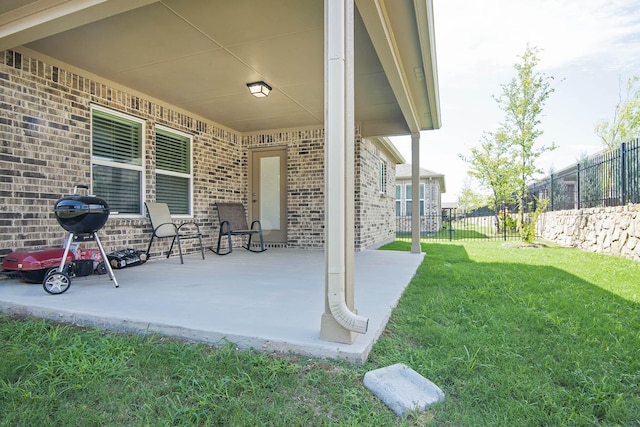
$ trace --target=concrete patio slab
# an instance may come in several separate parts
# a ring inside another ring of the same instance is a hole
[[[423,259],[423,254],[391,251],[368,250],[355,253],[355,307],[360,314],[369,318],[368,333],[359,335],[352,345],[327,342],[319,340],[321,315],[324,311],[324,252],[319,250],[300,250],[271,248],[266,252],[255,254],[238,248],[228,256],[219,256],[209,252],[203,261],[198,254],[186,256],[184,264],[180,264],[179,258],[153,259],[142,265],[113,271],[120,286],[116,289],[106,274],[73,278],[69,290],[64,294],[50,295],[38,284],[27,284],[16,279],[0,280],[0,311],[10,314],[22,314],[85,326],[140,333],[154,333],[218,345],[228,341],[243,349],[253,348],[259,351],[291,352],[312,357],[345,359],[355,363],[364,363],[373,345],[384,329],[392,311]]]

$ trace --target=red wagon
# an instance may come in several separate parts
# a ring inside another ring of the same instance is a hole
[[[8,253],[4,258],[2,262],[2,266],[3,274],[19,276],[28,283],[42,283],[48,271],[56,268],[60,265],[64,252],[64,248],[48,248],[46,249],[23,251],[17,251]],[[69,265],[75,261],[75,256],[73,252],[68,252],[65,264]]]

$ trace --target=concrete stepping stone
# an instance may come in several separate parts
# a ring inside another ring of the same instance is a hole
[[[364,377],[364,385],[376,396],[380,399],[397,415],[403,417],[409,412],[416,410],[423,411],[436,403],[444,401],[445,395],[439,387],[402,363],[397,364],[367,372]]]

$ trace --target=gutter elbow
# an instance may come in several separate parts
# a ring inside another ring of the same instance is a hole
[[[343,291],[332,292],[330,291],[328,295],[328,304],[332,315],[337,322],[346,329],[354,332],[363,334],[367,332],[369,319],[363,316],[358,315],[352,312],[346,304],[345,301],[345,296]]]

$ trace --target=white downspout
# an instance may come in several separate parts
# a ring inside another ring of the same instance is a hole
[[[349,145],[347,139],[353,140],[354,126],[352,113],[351,120],[347,120],[348,111],[347,106],[346,87],[354,88],[346,83],[348,61],[354,59],[346,56],[346,31],[353,32],[353,0],[325,0],[325,180],[325,191],[326,211],[325,215],[326,237],[325,247],[327,302],[329,309],[336,322],[347,330],[359,333],[366,333],[368,325],[368,318],[356,314],[347,306],[345,289],[347,277],[346,264],[346,250],[354,251],[352,238],[351,246],[347,247],[346,231],[347,181],[346,163],[349,157],[346,153]]]
[[[420,149],[420,133],[415,133],[411,135],[412,145],[412,181],[412,203],[411,222],[412,238],[411,253],[421,254],[420,233],[421,229],[420,206]]]

